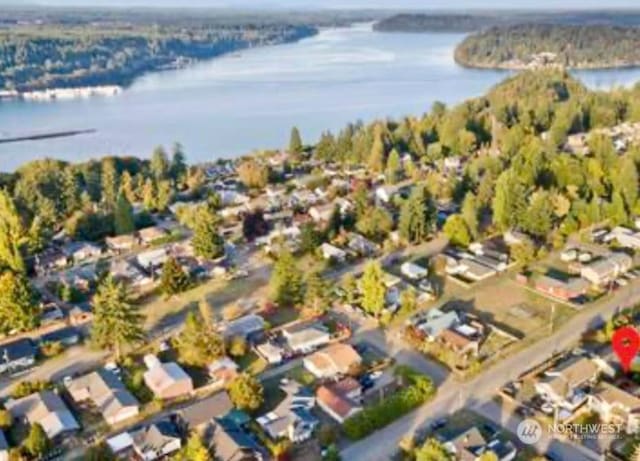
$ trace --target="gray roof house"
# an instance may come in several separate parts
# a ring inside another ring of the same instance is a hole
[[[180,410],[179,414],[183,422],[187,427],[188,430],[197,429],[210,422],[215,418],[221,418],[228,414],[234,408],[227,391],[221,391],[211,396],[196,402]]]
[[[264,449],[250,436],[241,428],[234,423],[223,419],[216,421],[213,427],[213,431],[212,442],[216,456],[219,461],[261,461],[266,458],[264,455]]]
[[[181,439],[177,428],[170,420],[161,420],[139,429],[130,433],[133,443],[133,447],[136,453],[145,461],[154,461],[177,451],[181,448]]]
[[[78,423],[68,408],[59,396],[55,393],[51,391],[43,391],[15,400],[10,400],[6,402],[5,407],[11,414],[13,418],[26,420],[30,424],[39,423],[43,428],[49,439],[53,439],[59,435],[80,429]]]
[[[108,424],[112,425],[120,422],[135,416],[139,413],[139,403],[118,378],[110,371],[103,369],[102,369],[75,379],[67,385],[68,391],[72,398],[76,402],[91,401],[100,412]]]
[[[26,337],[0,345],[0,373],[16,371],[28,368],[35,364],[36,356],[36,349],[32,341]]]
[[[444,312],[436,308],[428,311],[425,319],[419,320],[415,325],[416,328],[424,334],[429,339],[436,339],[440,334],[443,331],[454,326],[460,322],[460,319],[458,315],[455,311]]]
[[[312,435],[315,428],[319,423],[318,419],[310,413],[310,409],[315,406],[315,397],[313,393],[296,382],[285,380],[280,387],[287,395],[274,410],[258,418],[257,422],[273,440],[283,437],[286,437],[293,442],[301,442],[309,439]]]

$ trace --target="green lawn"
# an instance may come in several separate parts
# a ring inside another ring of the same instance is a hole
[[[267,362],[263,357],[258,356],[255,352],[251,351],[242,357],[237,359],[236,360],[241,370],[246,372],[255,376],[263,372],[268,366]]]

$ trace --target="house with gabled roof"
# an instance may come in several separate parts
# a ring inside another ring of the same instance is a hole
[[[294,442],[301,442],[309,439],[319,422],[317,418],[310,411],[315,405],[315,397],[312,391],[302,386],[295,381],[283,380],[280,387],[286,394],[285,398],[281,401],[275,409],[260,417],[256,421],[269,436],[274,440],[285,437]]]
[[[101,414],[108,424],[113,425],[138,415],[139,411],[139,403],[133,395],[128,391],[124,385],[116,375],[110,371],[104,369],[100,369],[96,371],[72,380],[66,387],[72,399],[77,402],[91,401]]]
[[[79,425],[72,413],[57,393],[48,390],[37,393],[15,400],[11,399],[4,404],[6,408],[14,419],[19,420],[24,420],[29,424],[39,423],[49,439],[53,439],[63,434],[73,432],[79,429]]]
[[[311,373],[318,378],[329,378],[341,375],[345,375],[361,364],[362,358],[358,353],[351,345],[344,343],[335,343],[308,356],[303,361],[304,367]]]

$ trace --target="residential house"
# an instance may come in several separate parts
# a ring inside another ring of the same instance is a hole
[[[332,260],[338,262],[344,262],[346,258],[347,254],[345,251],[335,246],[325,242],[321,245],[320,250],[324,259],[327,260]]]
[[[193,392],[194,386],[191,378],[176,362],[170,362],[162,363],[154,356],[150,354],[144,357],[148,370],[144,374],[144,382],[157,398],[168,399],[179,397]]]
[[[216,459],[220,461],[261,461],[268,459],[264,452],[264,449],[249,435],[243,429],[233,422],[225,419],[220,419],[215,422],[213,426],[212,445],[214,449]]]
[[[207,368],[209,376],[212,378],[212,382],[223,384],[227,384],[233,380],[238,374],[239,365],[228,357],[223,357],[210,363]]]
[[[587,396],[583,389],[585,386],[593,384],[597,378],[599,373],[599,368],[593,361],[585,357],[574,357],[545,372],[543,376],[534,384],[535,389],[537,393],[550,402],[567,411],[572,412],[581,405],[586,402]]]
[[[428,310],[425,315],[419,317],[414,323],[414,327],[424,335],[427,340],[432,341],[436,340],[439,335],[445,330],[451,328],[460,323],[460,318],[456,311],[449,311],[445,312],[437,308]]]
[[[73,400],[78,403],[86,401],[91,401],[101,414],[107,423],[111,425],[116,424],[133,417],[139,414],[139,403],[133,395],[128,391],[124,385],[116,375],[110,371],[103,369],[99,370],[75,379],[67,385],[67,389]]]
[[[51,270],[63,268],[68,264],[67,256],[57,247],[53,247],[45,250],[35,256],[35,267],[37,272],[41,274]]]
[[[400,269],[402,274],[406,277],[412,280],[420,280],[425,278],[428,274],[428,270],[414,263],[410,262],[406,262],[402,264]]]
[[[73,415],[58,394],[52,391],[42,391],[16,400],[10,399],[5,403],[5,407],[10,413],[13,418],[17,420],[23,420],[30,424],[39,423],[49,439],[53,439],[63,434],[73,432],[79,429],[79,425]]]
[[[271,341],[267,341],[262,343],[255,346],[256,353],[266,360],[270,364],[278,364],[282,362],[284,355],[284,351],[281,347]]]
[[[511,442],[503,442],[497,438],[487,442],[477,427],[474,426],[445,441],[444,446],[447,451],[456,459],[462,461],[475,461],[486,452],[493,452],[498,461],[511,461],[517,456],[517,450]]]
[[[136,260],[140,267],[147,271],[151,273],[158,269],[166,262],[169,257],[169,255],[166,248],[158,248],[156,249],[150,250],[140,253],[136,256]]]
[[[603,422],[609,424],[623,424],[628,434],[636,434],[640,428],[640,398],[605,381],[602,381],[590,392],[588,404],[590,409],[598,414]]]
[[[611,230],[604,238],[605,241],[609,241],[614,240],[621,246],[635,250],[640,249],[640,232],[635,232],[628,228],[619,226]]]
[[[105,240],[108,249],[112,252],[118,254],[125,252],[130,251],[138,244],[138,238],[133,234],[128,234],[126,235],[122,235],[111,237],[107,237]]]
[[[214,419],[223,418],[231,412],[234,408],[227,391],[222,391],[213,395],[195,402],[179,410],[178,412],[186,433],[191,430],[199,430],[204,429],[207,424],[212,422]]]
[[[319,407],[323,409],[328,415],[341,424],[347,419],[362,410],[362,406],[359,404],[362,394],[362,388],[359,382],[353,378],[347,377],[337,382],[320,386],[316,392],[316,401]]]
[[[323,205],[317,205],[310,208],[308,212],[309,216],[317,223],[325,223],[329,222],[335,211],[336,207],[335,203],[328,203]]]
[[[66,257],[76,263],[92,259],[96,259],[100,257],[102,253],[102,248],[95,244],[87,242],[71,242],[62,247],[62,251]]]
[[[58,343],[63,346],[68,347],[79,343],[82,338],[81,331],[77,328],[73,326],[61,328],[44,334],[38,340],[40,345],[48,343]]]
[[[340,375],[345,375],[361,364],[362,358],[358,353],[351,345],[344,343],[337,343],[329,346],[306,357],[303,361],[304,367],[311,373],[318,378],[331,378]]]
[[[376,244],[363,236],[359,234],[355,233],[350,233],[347,245],[349,249],[350,249],[362,256],[370,256],[374,255],[378,252],[378,248]]]
[[[178,429],[175,424],[168,420],[161,420],[145,426],[137,430],[130,432],[133,448],[138,457],[145,461],[153,461],[169,455],[181,449],[182,443]]]
[[[617,252],[597,260],[583,267],[580,274],[586,280],[595,285],[603,285],[611,282],[621,275],[627,272],[632,267],[633,263],[632,258],[626,254]]]
[[[534,282],[536,290],[553,297],[568,301],[579,297],[586,294],[589,286],[587,281],[581,278],[576,277],[572,277],[562,280],[547,275],[543,275],[536,278]]]
[[[227,322],[222,327],[222,334],[227,339],[237,336],[244,337],[245,339],[255,334],[263,331],[265,326],[265,320],[260,316],[256,314],[249,314]]]
[[[32,341],[28,338],[23,338],[0,345],[0,373],[13,372],[29,368],[35,364],[37,351]]]
[[[148,246],[161,239],[165,238],[169,234],[164,228],[157,226],[152,226],[139,230],[138,234],[141,244]]]
[[[110,272],[114,279],[125,282],[130,286],[137,289],[143,289],[152,285],[153,283],[153,279],[145,274],[137,267],[129,261],[124,259],[119,259],[115,260],[112,260],[110,264]]]
[[[312,324],[304,323],[295,325],[282,330],[282,334],[292,352],[301,353],[307,353],[316,349],[329,343],[331,338],[331,334],[325,326],[317,322]]]
[[[478,340],[472,337],[463,334],[455,328],[447,328],[441,332],[438,338],[439,341],[448,348],[460,355],[467,355],[478,356],[480,345]]]
[[[256,419],[256,421],[269,436],[274,440],[285,437],[294,442],[301,442],[309,439],[319,422],[310,411],[315,405],[315,397],[312,392],[295,381],[284,380],[279,387],[287,394],[274,410]]]

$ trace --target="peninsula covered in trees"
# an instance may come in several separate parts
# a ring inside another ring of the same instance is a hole
[[[570,68],[603,68],[636,66],[640,64],[640,28],[602,25],[521,24],[509,26],[496,26],[482,32],[471,35],[458,45],[455,52],[456,62],[466,66],[488,68],[521,69],[545,65],[555,65]]]
[[[195,60],[211,58],[226,53],[250,47],[294,41],[314,34],[317,30],[311,26],[283,24],[249,23],[234,25],[181,24],[175,25],[132,25],[124,23],[91,25],[59,26],[55,24],[16,26],[0,31],[0,89],[22,92],[45,89],[110,85],[126,86],[136,78],[146,72],[183,66]]]

